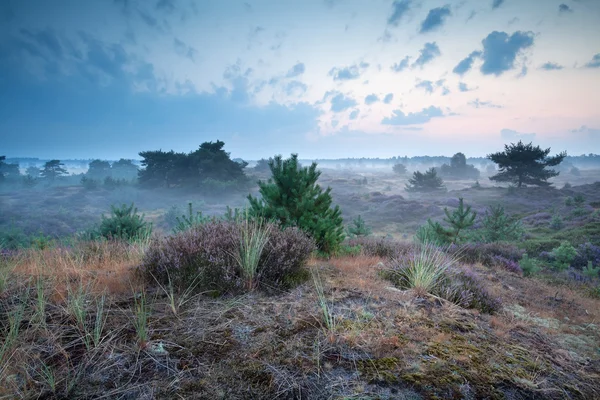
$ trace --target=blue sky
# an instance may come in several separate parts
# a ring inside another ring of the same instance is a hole
[[[306,0],[302,1],[124,0],[2,0],[0,8],[0,154],[46,158],[135,158],[140,150],[192,151],[203,141],[222,139],[233,156],[251,159],[298,152],[301,158],[386,157],[398,155],[450,155],[461,150],[469,156],[480,156],[498,150],[504,143],[521,139],[577,154],[600,151],[600,1],[596,0],[394,0]]]

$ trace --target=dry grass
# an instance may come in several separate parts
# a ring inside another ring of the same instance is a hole
[[[145,246],[138,243],[131,244],[126,242],[114,241],[95,241],[91,242],[79,242],[69,248],[59,247],[41,249],[26,249],[19,252],[14,258],[15,267],[11,273],[21,281],[40,277],[52,285],[51,296],[56,299],[64,299],[69,285],[77,282],[90,287],[93,292],[98,293],[121,294],[129,292],[135,279],[135,267],[140,264]]]
[[[174,313],[168,293],[160,288],[146,287],[145,297],[128,285],[123,289],[112,280],[99,281],[96,276],[111,270],[122,279],[129,276],[137,258],[126,249],[102,243],[101,256],[87,258],[91,266],[87,272],[69,256],[48,250],[27,255],[16,270],[35,278],[42,264],[49,279],[45,294],[56,282],[50,271],[71,284],[71,300],[59,301],[46,295],[44,324],[39,323],[38,291],[32,279],[30,289],[15,284],[0,297],[0,313],[14,315],[20,304],[24,305],[18,338],[8,346],[6,361],[0,365],[0,398],[165,398],[230,399],[435,398],[596,398],[600,395],[596,384],[600,374],[600,359],[595,349],[586,347],[589,341],[598,340],[598,333],[582,328],[596,319],[598,300],[588,299],[568,288],[558,294],[565,300],[552,303],[540,300],[557,289],[543,282],[519,278],[511,274],[474,266],[506,304],[520,304],[532,315],[560,318],[563,307],[577,314],[558,331],[548,330],[505,311],[491,317],[431,297],[419,298],[411,292],[395,290],[377,274],[387,260],[362,256],[310,261],[310,268],[318,268],[328,309],[336,323],[324,331],[318,293],[310,281],[290,291],[272,297],[255,292],[238,297],[211,298],[202,296],[189,297]],[[103,282],[110,291],[102,305],[101,324],[96,323]],[[95,286],[80,302],[75,295],[80,284]],[[0,340],[5,340],[8,326],[0,321]],[[48,256],[42,263],[33,257]]]

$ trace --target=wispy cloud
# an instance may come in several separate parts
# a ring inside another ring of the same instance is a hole
[[[447,17],[451,15],[451,11],[449,6],[440,7],[431,9],[425,19],[422,21],[419,33],[425,33],[430,32],[442,26],[444,23]]]
[[[441,55],[440,50],[436,42],[429,42],[424,45],[423,49],[420,50],[420,54],[419,56],[412,65],[413,67],[417,66],[423,68],[423,66],[432,61],[437,57]]]
[[[548,71],[555,70],[561,70],[564,68],[563,66],[556,63],[551,62],[547,62],[542,65],[538,68],[540,69]]]
[[[398,26],[401,20],[408,12],[411,8],[412,4],[412,0],[397,0],[392,3],[393,10],[387,22],[389,25]]]
[[[433,118],[443,117],[444,115],[440,107],[430,106],[430,107],[422,109],[422,111],[406,114],[400,110],[394,110],[392,117],[385,117],[382,121],[382,125],[394,125],[398,126],[409,125],[415,125],[424,124],[428,122]]]

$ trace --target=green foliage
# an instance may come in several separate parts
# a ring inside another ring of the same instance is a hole
[[[32,188],[36,186],[39,182],[39,178],[35,178],[30,175],[26,175],[25,177],[24,175],[22,182],[24,187],[28,188]]]
[[[39,178],[41,173],[40,167],[39,169],[38,167],[31,165],[33,166],[29,166],[26,170],[26,176],[28,176],[32,178]]]
[[[85,190],[94,190],[98,188],[99,187],[99,183],[96,179],[92,179],[84,175],[81,179],[81,184]]]
[[[13,250],[16,249],[29,247],[30,243],[29,237],[19,228],[12,224],[8,229],[0,232],[0,249],[9,249]]]
[[[46,162],[40,174],[42,177],[51,181],[55,180],[57,178],[68,174],[67,170],[63,168],[64,164],[59,161],[61,160],[52,160],[47,162]]]
[[[578,194],[573,197],[573,202],[576,207],[583,207],[585,204],[586,199],[585,198],[583,194]]]
[[[520,261],[519,260],[519,265],[521,268],[525,277],[530,277],[534,275],[539,272],[541,268],[537,260],[529,258],[529,257],[526,253]]]
[[[409,192],[428,192],[444,190],[443,181],[439,176],[438,178],[435,168],[431,168],[424,173],[419,172],[421,171],[416,171],[413,173],[413,177],[409,179],[409,183],[406,185],[406,190]]]
[[[573,197],[570,196],[565,199],[565,206],[570,207],[572,207],[574,205],[574,201]]]
[[[193,207],[191,201],[188,205],[188,215],[183,215],[175,217],[176,223],[173,229],[173,233],[183,232],[203,224],[211,219],[207,217],[203,216],[201,211],[193,212]]]
[[[554,267],[559,270],[563,270],[568,268],[573,261],[577,255],[577,251],[568,241],[563,241],[560,246],[552,250],[552,254],[554,259]]]
[[[564,226],[563,220],[562,219],[560,215],[556,214],[552,217],[550,224],[550,228],[554,230],[561,230]]]
[[[392,168],[394,173],[401,175],[403,175],[407,173],[407,169],[405,165],[399,163],[394,165],[393,166]]]
[[[129,206],[123,204],[121,207],[111,206],[111,217],[102,216],[102,220],[98,230],[98,234],[103,237],[109,239],[113,239],[134,240],[149,237],[152,231],[152,226],[144,221],[144,215],[139,215],[133,203]]]
[[[283,160],[281,156],[277,156],[269,161],[272,177],[268,182],[258,181],[259,187],[262,198],[258,199],[248,195],[253,216],[261,216],[271,220],[277,220],[283,227],[292,226],[297,226],[313,238],[319,250],[325,253],[333,253],[344,239],[343,220],[338,206],[332,207],[331,187],[323,191],[317,182],[321,172],[317,170],[317,164],[313,162],[310,167],[299,167],[297,154],[293,154],[289,159]]]
[[[269,239],[270,231],[273,225],[265,224],[259,219],[251,220],[246,212],[245,218],[240,223],[240,241],[238,249],[233,255],[240,269],[242,277],[246,287],[250,291],[254,289],[257,282],[256,277],[259,264],[263,251]]]
[[[190,187],[209,186],[215,182],[232,182],[245,180],[244,167],[248,164],[244,162],[240,163],[232,160],[229,154],[223,150],[224,142],[218,140],[214,142],[205,142],[195,151],[187,154],[181,153],[158,151],[146,151],[138,154],[143,158],[142,163],[143,169],[139,171],[139,183],[148,187]],[[236,187],[230,184],[227,188]]]
[[[586,267],[582,270],[583,274],[592,279],[598,278],[600,270],[600,266],[596,267],[593,267],[593,265],[592,261],[588,261],[588,263]]]
[[[499,169],[499,173],[491,177],[490,180],[501,182],[510,182],[517,185],[519,188],[524,184],[528,185],[549,186],[548,179],[559,175],[559,172],[552,169],[547,169],[547,167],[556,166],[560,164],[566,156],[566,152],[564,152],[552,157],[547,157],[550,152],[550,148],[543,150],[538,146],[533,147],[532,143],[524,144],[521,140],[516,144],[505,145],[505,151],[499,152],[488,155],[487,158],[498,164]]]
[[[518,244],[520,248],[524,249],[526,253],[531,255],[536,256],[545,251],[550,251],[554,248],[560,245],[561,241],[556,239],[546,238],[538,238],[534,239],[529,239],[522,242]]]
[[[335,253],[335,256],[339,257],[343,257],[347,256],[354,257],[361,255],[362,251],[362,246],[358,245],[352,245],[342,244]]]
[[[503,241],[511,241],[520,239],[523,234],[523,227],[518,219],[508,217],[505,213],[504,207],[500,205],[495,206],[490,206],[486,212],[482,222],[482,227],[480,231],[480,237],[483,242],[488,243]]]
[[[367,226],[365,222],[359,214],[358,217],[353,220],[351,225],[347,227],[348,237],[354,237],[367,236],[371,234],[372,230]]]
[[[439,222],[428,219],[425,225],[420,226],[417,230],[415,234],[415,240],[422,244],[430,243],[435,245],[442,246],[450,244],[450,235],[449,231],[442,226]]]
[[[459,198],[459,205],[457,209],[451,212],[446,208],[444,208],[445,216],[444,221],[451,226],[448,231],[451,243],[461,243],[465,241],[464,231],[473,226],[477,213],[472,211],[470,205],[465,207],[463,198]]]

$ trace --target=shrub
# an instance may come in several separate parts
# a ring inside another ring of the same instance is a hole
[[[532,255],[537,255],[544,251],[550,251],[554,248],[560,245],[561,241],[556,239],[531,239],[523,241],[519,245],[527,254]]]
[[[583,269],[591,261],[593,265],[600,266],[600,246],[598,246],[588,242],[580,245],[577,248],[577,254],[572,261],[571,264],[572,267],[578,269]]]
[[[554,267],[560,270],[564,270],[568,268],[575,259],[577,255],[577,251],[569,242],[565,241],[566,242],[562,242],[560,246],[552,250],[552,254],[554,258]]]
[[[313,238],[319,250],[325,253],[333,253],[344,239],[344,228],[340,210],[338,206],[332,207],[331,187],[323,191],[317,182],[321,172],[317,170],[317,163],[312,163],[311,167],[301,167],[298,162],[297,154],[292,154],[291,158],[283,161],[280,155],[269,161],[272,177],[268,182],[258,182],[262,199],[257,199],[249,195],[248,197],[253,215],[277,221],[283,226],[297,226]]]
[[[578,194],[573,197],[573,202],[576,207],[583,207],[585,203],[585,198],[582,194]]]
[[[574,204],[573,198],[570,196],[565,199],[565,206],[570,207],[572,207]]]
[[[393,172],[397,174],[402,175],[406,174],[407,170],[406,166],[403,164],[399,164],[401,163],[393,165]]]
[[[81,184],[85,190],[94,190],[98,188],[99,184],[97,180],[89,178],[84,175],[81,179]]]
[[[239,253],[242,240],[242,225],[237,222],[212,220],[202,225],[199,225],[170,237],[157,239],[153,241],[145,255],[140,272],[151,282],[155,279],[162,284],[171,284],[176,290],[186,290],[191,282],[197,282],[196,290],[215,291],[219,293],[234,291],[243,287],[243,275],[235,255]],[[293,227],[281,229],[276,224],[268,223],[263,226],[268,228],[268,239],[264,246],[255,270],[255,283],[267,287],[287,287],[291,279],[300,274],[302,267],[314,249],[314,244],[302,231]]]
[[[496,267],[499,267],[511,272],[521,275],[523,272],[518,262],[498,255],[493,255],[495,256],[491,256],[491,264]]]
[[[457,209],[451,212],[446,208],[444,208],[445,217],[444,220],[447,224],[448,228],[444,227],[438,222],[434,222],[428,219],[427,224],[419,229],[416,234],[416,238],[421,243],[431,243],[439,245],[446,245],[454,243],[461,243],[466,241],[465,231],[473,225],[477,214],[471,210],[471,206],[465,206],[463,198],[459,198],[459,203]]]
[[[589,278],[592,279],[598,278],[600,270],[600,267],[593,267],[592,261],[589,261],[587,266],[582,270],[583,274]]]
[[[505,213],[504,207],[499,205],[497,206],[490,206],[486,212],[482,222],[480,233],[481,240],[486,243],[517,240],[521,238],[523,234],[523,229],[519,220],[508,217]]]
[[[499,309],[501,304],[499,300],[492,297],[481,280],[473,271],[457,268],[458,259],[448,253],[432,245],[421,245],[413,251],[393,260],[390,267],[383,272],[383,276],[402,289],[415,289],[421,295],[428,293],[445,299],[466,308],[475,308],[487,313],[493,313]]]
[[[361,215],[357,215],[359,216],[353,220],[351,225],[347,229],[349,237],[353,237],[366,236],[370,235],[372,232],[370,228],[366,225],[364,220],[362,219]]]
[[[111,217],[102,216],[102,220],[98,229],[98,234],[103,237],[109,239],[116,239],[132,240],[139,239],[150,236],[152,229],[152,225],[144,221],[144,215],[139,215],[133,203],[129,206],[123,204],[121,207],[111,206]]]
[[[347,243],[350,247],[360,246],[364,255],[369,256],[387,258],[394,258],[401,254],[404,254],[412,250],[412,245],[398,242],[382,237],[375,238],[373,237],[361,237],[348,240]]]
[[[415,238],[417,242],[423,244],[428,243],[437,245],[442,246],[450,244],[449,236],[446,230],[439,222],[435,222],[430,219],[428,219],[425,225],[420,226],[417,230],[415,234]]]
[[[563,228],[564,226],[564,224],[560,215],[556,214],[552,217],[552,219],[550,223],[550,228],[554,230],[559,230]]]
[[[436,191],[445,190],[442,179],[438,177],[435,168],[432,167],[424,173],[422,173],[419,171],[415,171],[412,178],[410,178],[408,183],[405,187],[408,192],[431,192]]]
[[[529,258],[530,257],[526,254],[525,254],[519,263],[520,267],[523,272],[524,277],[528,277],[532,276],[541,270],[541,268],[538,263],[537,260]]]
[[[491,243],[487,244],[479,243],[470,243],[460,246],[456,245],[450,246],[447,250],[449,253],[454,254],[463,262],[471,264],[480,263],[486,266],[492,267],[495,265],[494,261],[494,257],[500,257],[503,259],[513,262],[518,262],[523,256],[524,252],[515,246],[507,243]]]
[[[193,208],[191,201],[188,205],[188,216],[184,215],[176,216],[175,219],[176,222],[173,228],[174,233],[182,232],[195,227],[203,224],[207,222],[209,218],[203,216],[201,211],[197,211],[194,215]]]
[[[272,225],[264,224],[259,220],[251,221],[248,217],[239,223],[240,242],[237,251],[233,255],[239,267],[246,289],[253,290],[255,286],[258,266],[264,249],[269,239],[269,235]]]

